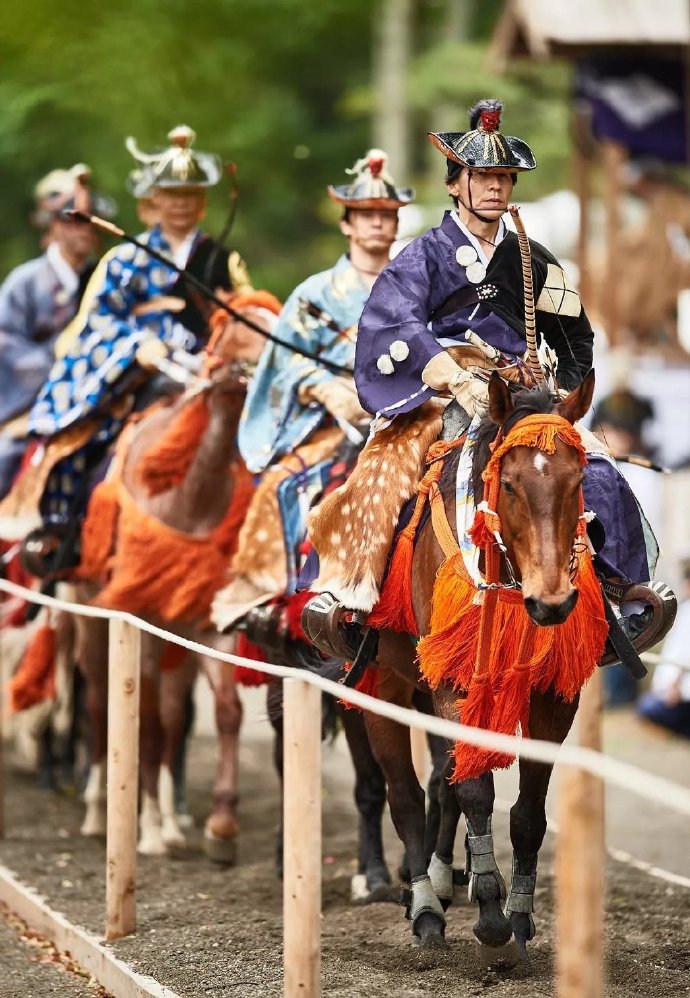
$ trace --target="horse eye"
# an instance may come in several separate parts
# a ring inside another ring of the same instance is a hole
[[[515,495],[515,490],[511,483],[502,480],[501,484],[503,488],[508,495]]]

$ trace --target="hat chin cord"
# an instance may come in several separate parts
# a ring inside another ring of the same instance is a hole
[[[463,199],[457,194],[458,199],[465,209],[466,210],[484,223],[489,224],[498,220],[489,218],[480,214],[473,208],[472,203],[471,183],[473,175],[473,171],[468,168],[468,185],[469,205],[465,203]]]

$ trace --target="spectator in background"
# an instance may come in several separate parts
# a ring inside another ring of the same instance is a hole
[[[15,268],[0,286],[0,497],[6,493],[17,470],[25,447],[25,428],[20,418],[32,405],[53,364],[55,343],[60,333],[75,316],[99,248],[98,236],[93,228],[62,218],[62,210],[79,205],[112,217],[114,205],[109,199],[92,195],[87,186],[90,171],[82,163],[69,170],[54,170],[38,183],[35,190],[37,209],[32,220],[45,231],[45,253]]]
[[[628,389],[618,388],[602,399],[594,409],[592,430],[608,447],[614,457],[633,455],[653,459],[654,455],[644,439],[645,427],[654,419],[654,409],[649,401],[636,395]],[[661,530],[661,487],[658,475],[647,469],[621,461],[619,468],[638,500],[655,533]],[[635,702],[638,694],[637,683],[626,666],[618,664],[605,668],[604,673],[604,701],[606,707],[616,707]]]
[[[655,668],[652,679],[651,690],[640,698],[638,709],[641,716],[654,723],[678,734],[690,737],[690,561],[685,561],[683,574],[684,580],[683,598],[679,605],[675,623],[663,646],[662,660]]]

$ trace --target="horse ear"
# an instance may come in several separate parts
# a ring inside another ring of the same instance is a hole
[[[591,369],[578,387],[568,394],[558,407],[558,414],[573,424],[584,417],[591,406],[595,384],[595,369]]]
[[[490,377],[488,385],[489,403],[489,413],[492,421],[500,426],[504,423],[513,410],[512,398],[507,384],[496,371],[493,371]]]

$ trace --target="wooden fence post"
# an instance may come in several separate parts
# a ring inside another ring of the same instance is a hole
[[[5,754],[4,749],[5,727],[6,723],[5,712],[6,707],[4,691],[5,681],[5,673],[3,661],[3,643],[2,623],[0,623],[0,839],[5,838]]]
[[[579,769],[566,767],[558,786],[558,825],[556,868],[556,961],[558,998],[604,998],[603,952],[605,851],[604,804],[604,784],[601,779]],[[582,692],[578,716],[580,745],[601,750],[601,672],[598,668]]]
[[[317,687],[296,679],[284,679],[283,683],[284,769],[284,998],[320,998],[321,897],[321,751],[322,693]]]
[[[136,923],[136,856],[137,836],[141,633],[134,625],[113,618],[109,625],[108,735],[107,802],[106,935],[107,940],[119,938],[134,931]]]

